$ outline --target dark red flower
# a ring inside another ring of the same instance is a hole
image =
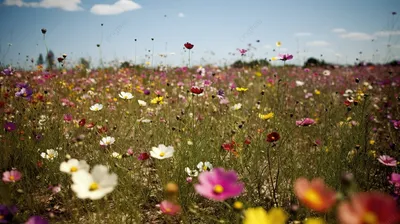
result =
[[[42,34],[46,34],[47,30],[44,28],[41,29]]]
[[[94,127],[95,126],[95,122],[94,124],[93,122],[88,124],[87,123],[86,128],[90,129]]]
[[[188,42],[184,44],[184,47],[190,50],[194,47],[194,45]]]
[[[190,90],[192,93],[196,94],[200,94],[204,92],[204,89],[196,86],[192,86]]]
[[[225,143],[221,145],[222,149],[226,150],[227,151],[234,151],[235,145],[236,145],[235,141],[231,141],[230,143]]]
[[[246,138],[244,142],[244,144],[248,145],[252,143],[251,142],[250,138]]]
[[[279,140],[280,139],[280,135],[276,132],[273,132],[267,135],[267,139],[265,139],[269,142],[275,142]]]
[[[64,59],[63,57],[58,57],[57,59],[60,64]]]
[[[86,123],[86,118],[85,120],[84,118],[79,121],[79,126],[81,126],[81,127],[85,125]]]
[[[144,161],[145,160],[149,159],[150,155],[149,154],[145,152],[146,153],[140,153],[139,157],[138,155],[138,160]]]

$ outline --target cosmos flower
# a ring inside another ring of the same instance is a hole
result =
[[[393,127],[396,129],[400,129],[400,120],[391,120],[392,124],[393,122]]]
[[[392,166],[393,167],[397,166],[397,161],[396,159],[391,157],[387,155],[381,155],[380,157],[379,155],[378,161],[384,165],[388,166]]]
[[[0,223],[12,223],[12,220],[14,216],[17,212],[18,210],[16,206],[9,206],[0,204]]]
[[[288,218],[288,216],[284,210],[280,208],[273,208],[267,212],[261,207],[257,207],[255,208],[248,208],[244,213],[244,219],[243,224],[285,224]]]
[[[71,185],[71,189],[75,192],[78,198],[82,199],[86,199],[97,200],[102,198],[113,191],[117,184],[117,175],[113,173],[109,173],[108,167],[101,165],[95,165],[90,173],[86,170],[80,170],[74,173],[72,177],[73,184]]]
[[[295,82],[297,87],[298,86],[299,88],[299,86],[303,86],[305,83],[306,82],[296,80]]]
[[[148,153],[144,152],[145,153],[140,153],[138,157],[138,161],[139,160],[143,161],[149,159],[150,157],[150,155]]]
[[[60,164],[60,171],[65,173],[72,174],[80,170],[90,171],[89,170],[90,167],[85,160],[81,160],[79,161],[76,159],[69,159],[69,160]]]
[[[7,67],[9,68],[5,68],[1,73],[1,74],[9,76],[9,75],[13,75],[14,71],[12,68],[13,67]]]
[[[181,206],[172,202],[165,200],[160,203],[160,208],[162,212],[163,213],[169,215],[175,215],[181,211]]]
[[[18,181],[22,178],[22,174],[17,170],[14,169],[10,171],[5,171],[2,178],[3,182],[14,182]]]
[[[133,97],[132,93],[126,92],[122,92],[118,94],[120,95],[119,96],[120,98],[128,100],[133,98]]]
[[[103,109],[103,105],[101,104],[95,103],[97,104],[92,105],[90,108],[91,111],[99,111]]]
[[[298,178],[295,182],[294,186],[294,190],[296,195],[299,200],[309,208],[314,210],[318,212],[326,212],[335,204],[336,200],[336,193],[332,189],[325,185],[324,181],[318,178],[314,179],[310,182],[304,178]]]
[[[56,150],[52,149],[48,149],[48,150],[45,151],[47,152],[42,152],[41,155],[41,157],[46,159],[48,160],[52,160],[57,157],[58,157],[58,152]]]
[[[400,212],[396,205],[396,201],[390,196],[383,193],[377,192],[365,192],[361,193],[358,193],[352,196],[350,200],[342,203],[338,206],[338,211],[337,213],[338,219],[342,224],[369,223],[375,223],[394,224],[400,222]]]
[[[280,138],[280,137],[279,133],[275,132],[273,132],[269,134],[268,133],[266,141],[269,142],[275,142],[279,140]]]
[[[29,86],[25,85],[26,86],[21,87],[19,91],[15,93],[15,96],[18,97],[22,97],[26,99],[30,99],[33,93],[33,91]]]
[[[237,49],[242,56],[244,56],[246,54],[247,50],[245,49],[238,49],[240,48]]]
[[[196,192],[205,197],[212,200],[219,201],[223,201],[229,198],[232,198],[240,195],[244,189],[244,185],[242,182],[238,182],[238,177],[235,171],[226,171],[222,168],[215,168],[208,172],[204,172],[199,175],[199,184],[196,184],[195,187]]]
[[[16,128],[16,124],[12,122],[7,122],[4,124],[4,128],[7,132],[11,132],[15,130]]]
[[[304,118],[298,121],[296,121],[296,125],[299,126],[309,126],[313,124],[315,124],[315,120],[314,120],[310,118]]]
[[[187,41],[184,45],[185,48],[189,50],[191,50],[194,46],[194,45],[188,42]]]
[[[32,218],[31,216],[25,224],[48,224],[49,222],[45,219],[39,216],[32,216]]]
[[[104,147],[109,146],[113,144],[114,144],[115,140],[115,138],[114,137],[106,136],[107,137],[103,137],[100,141],[100,145],[102,146],[106,146]]]
[[[242,108],[242,104],[240,103],[235,104],[232,108],[234,110],[238,110]]]
[[[188,166],[187,168],[186,166],[185,171],[188,175],[188,176],[193,177],[197,177],[199,173],[196,169],[191,170]]]
[[[395,186],[396,187],[400,187],[400,174],[398,173],[392,173],[390,177],[390,178],[389,182]]]
[[[198,95],[204,92],[204,89],[197,86],[192,86],[190,90],[192,93]]]
[[[147,105],[147,103],[146,102],[142,100],[138,100],[138,104],[143,107],[146,107]]]
[[[328,70],[324,70],[322,74],[325,76],[330,76],[331,72]]]
[[[279,59],[279,60],[284,61],[290,60],[293,59],[293,55],[289,54],[280,54],[278,55]]]
[[[198,170],[201,172],[209,171],[213,169],[213,167],[211,163],[207,161],[205,162],[199,162],[197,166]]]
[[[152,150],[150,152],[151,157],[159,159],[164,159],[172,157],[174,152],[174,148],[171,146],[166,147],[164,144],[159,144],[158,147],[152,147]]]

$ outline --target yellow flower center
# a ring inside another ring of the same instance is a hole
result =
[[[233,207],[238,210],[242,209],[243,207],[243,203],[239,201],[235,201],[237,202],[234,202]]]
[[[366,212],[363,216],[363,219],[362,219],[364,223],[371,224],[377,224],[379,220],[378,219],[376,215],[374,213],[370,212]]]
[[[49,159],[50,159],[54,158],[54,154],[48,154]]]
[[[213,188],[214,193],[219,194],[221,194],[224,190],[224,188],[220,185],[218,184],[214,186],[214,190]]]
[[[164,152],[160,152],[159,156],[162,157],[166,156],[165,155],[165,153]]]
[[[10,181],[14,181],[15,179],[15,177],[11,175],[9,178]]]
[[[93,182],[89,187],[89,191],[94,191],[98,189],[99,189],[99,187],[97,183],[95,182]]]
[[[110,140],[106,140],[105,144],[106,142],[106,146],[107,145],[111,144],[111,141]]]
[[[318,207],[322,206],[324,203],[320,195],[313,189],[309,189],[305,194],[305,200],[306,200],[311,203]]]
[[[209,168],[205,165],[203,167],[204,172],[205,171]]]
[[[74,166],[70,168],[70,172],[74,172],[78,171],[78,168],[75,166]]]

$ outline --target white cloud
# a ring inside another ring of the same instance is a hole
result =
[[[357,40],[369,40],[373,39],[373,36],[365,33],[357,32],[351,32],[349,33],[345,33],[340,35],[340,37],[344,39]]]
[[[67,11],[79,11],[84,9],[79,6],[81,4],[81,0],[42,0],[38,2],[25,2],[22,0],[5,0],[3,4],[7,6],[27,7],[40,8],[58,8]]]
[[[307,42],[306,45],[309,46],[316,46],[320,47],[324,46],[328,46],[331,44],[325,41],[321,41],[321,40],[319,41],[315,41]]]
[[[129,11],[140,9],[141,7],[140,5],[136,3],[131,0],[118,0],[118,1],[111,5],[107,4],[96,4],[91,8],[90,12],[94,14],[101,15],[115,15],[123,13]],[[68,0],[63,0],[66,1]]]
[[[337,33],[344,33],[347,31],[345,29],[341,28],[336,28],[332,30],[332,32]]]
[[[312,34],[308,32],[298,32],[300,33],[295,33],[295,36],[299,36],[297,37],[304,36],[311,36]]]
[[[383,31],[375,32],[374,35],[377,36],[384,37],[394,35],[400,35],[400,30],[394,30],[392,31]]]
[[[179,12],[178,17],[184,17],[186,16],[182,13],[180,13]]]

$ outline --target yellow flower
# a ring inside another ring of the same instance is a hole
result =
[[[152,104],[162,104],[163,102],[163,97],[160,96],[160,97],[153,98],[151,101]]]
[[[369,155],[375,158],[377,157],[376,151],[374,150],[369,150],[368,153]]]
[[[305,224],[325,224],[326,222],[321,218],[307,218],[304,223]]]
[[[146,65],[150,65],[150,62],[148,61],[145,62]]]
[[[276,44],[277,47],[281,47],[282,43],[279,41],[277,41]]]
[[[236,87],[236,90],[239,92],[244,92],[248,90],[248,88],[238,87]]]
[[[264,120],[267,120],[274,117],[274,113],[272,112],[269,113],[264,115],[262,114],[257,115],[260,116],[258,117]]]
[[[370,145],[374,145],[375,143],[375,141],[373,140],[371,140],[369,141]]]
[[[243,203],[239,201],[235,201],[233,205],[233,208],[239,210],[241,210],[243,207]]]
[[[250,208],[245,211],[245,216],[243,224],[284,224],[288,218],[287,214],[280,208],[272,208],[268,213],[261,207],[258,207],[254,208]]]
[[[314,91],[316,95],[320,95],[322,93],[320,91],[316,89],[315,91]]]
[[[271,60],[273,61],[278,60],[278,57],[272,57]]]
[[[262,75],[262,73],[261,72],[257,72],[254,74],[258,77],[261,77]]]

